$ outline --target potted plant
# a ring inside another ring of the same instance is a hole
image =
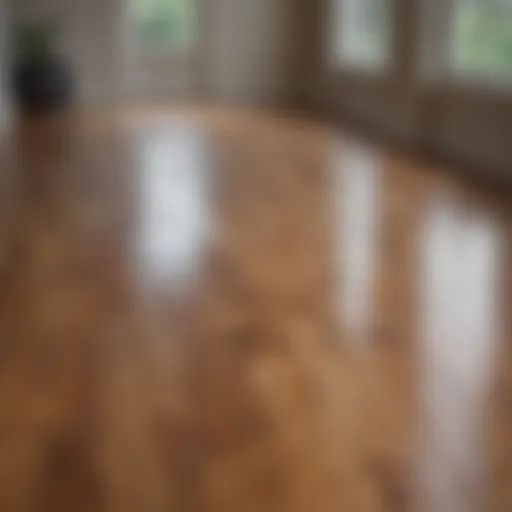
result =
[[[17,29],[15,45],[16,57],[14,71],[14,97],[22,110],[43,111],[59,109],[69,105],[72,98],[73,86],[73,79],[70,67],[64,58],[59,55],[57,51],[58,27],[53,24],[41,22],[23,25]]]

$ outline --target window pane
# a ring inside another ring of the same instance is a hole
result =
[[[512,0],[456,0],[456,14],[454,63],[457,70],[473,72],[494,73],[512,73]]]
[[[391,54],[391,0],[336,0],[335,11],[333,18],[334,25],[334,56],[337,63],[371,67],[381,67],[387,62]]]
[[[133,0],[132,17],[132,31],[136,40],[137,46],[155,49],[171,47],[185,47],[190,45],[194,38],[194,21],[193,2],[189,0]]]

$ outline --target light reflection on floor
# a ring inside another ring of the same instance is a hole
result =
[[[333,185],[335,216],[335,268],[338,293],[338,306],[341,317],[340,321],[350,332],[350,337],[359,342],[366,340],[373,322],[374,304],[374,277],[379,248],[377,238],[380,203],[379,199],[380,191],[379,186],[380,170],[377,155],[371,153],[367,149],[363,151],[357,144],[349,144],[342,148],[339,161],[335,163],[333,171]]]
[[[490,411],[485,409],[489,397],[497,337],[497,276],[493,273],[498,267],[500,252],[498,227],[484,218],[475,219],[449,205],[441,203],[433,206],[425,219],[422,253],[420,293],[421,322],[420,329],[420,388],[422,413],[420,428],[419,496],[420,510],[444,512],[469,512],[482,509],[486,494],[484,486],[488,451],[485,440],[486,421],[490,416]]]
[[[176,129],[170,128],[161,128],[146,137],[140,147],[139,162],[137,178],[139,202],[139,214],[136,244],[138,257],[137,262],[141,280],[154,287],[161,287],[167,290],[177,289],[193,280],[200,268],[204,250],[208,237],[212,235],[212,222],[210,214],[208,176],[205,154],[204,143],[199,134],[191,133],[192,127]]]

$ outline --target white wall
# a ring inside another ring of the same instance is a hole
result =
[[[123,33],[124,0],[16,0],[16,15],[18,20],[47,18],[59,20],[64,31],[63,50],[75,65],[79,78],[81,96],[85,101],[118,98],[127,95],[131,97],[200,98],[212,98],[224,101],[252,103],[277,103],[297,96],[302,84],[300,76],[300,21],[301,7],[309,0],[199,0],[201,35],[197,50],[187,55],[138,58],[125,51]]]
[[[300,84],[300,80],[296,57],[301,39],[299,20],[302,14],[300,1],[294,0],[217,0],[212,15],[212,42],[208,62],[211,89],[216,98],[224,100],[246,101],[260,103],[272,102],[285,103],[297,95]]]

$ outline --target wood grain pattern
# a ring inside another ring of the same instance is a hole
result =
[[[162,109],[149,107],[86,112],[23,122],[1,164],[2,202],[0,213],[0,512],[162,512],[507,511],[512,509],[512,354],[510,350],[511,256],[510,208],[504,195],[481,189],[406,156],[379,149],[312,122],[278,115],[202,108]]]

